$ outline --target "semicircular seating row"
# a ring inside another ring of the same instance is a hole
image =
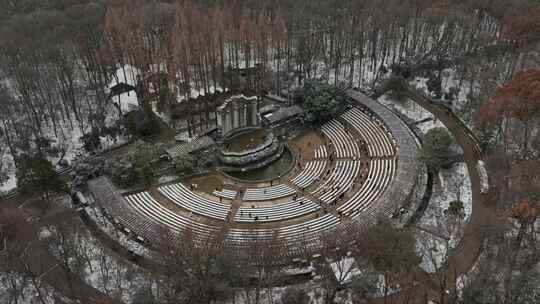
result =
[[[216,237],[217,233],[221,228],[216,226],[208,225],[176,213],[164,207],[155,200],[147,191],[126,196],[127,206],[138,214],[145,223],[144,227],[148,227],[146,231],[136,231],[149,239],[148,230],[154,230],[153,237],[157,237],[160,233],[155,229],[150,228],[153,224],[170,229],[172,233],[179,234],[186,231],[191,231],[196,239],[206,240]],[[339,223],[340,219],[330,214],[325,215],[302,223],[277,228],[257,229],[230,229],[224,241],[233,246],[244,246],[249,245],[249,240],[257,240],[270,242],[276,240],[287,243],[290,245],[296,243],[300,238],[308,242],[313,242],[319,236],[321,232],[336,226]]]
[[[242,243],[246,238],[255,237],[265,240],[277,238],[291,242],[295,239],[314,239],[321,232],[336,226],[341,220],[332,214],[327,214],[302,223],[275,228],[253,229],[232,228],[227,235],[227,241],[231,243]],[[204,224],[170,210],[162,206],[146,191],[126,196],[129,206],[141,215],[150,219],[157,224],[166,226],[177,232],[188,229],[198,233],[203,237],[211,237],[220,227]],[[370,160],[368,177],[359,190],[344,203],[339,206],[337,210],[356,217],[381,195],[392,180],[396,167],[396,160],[391,158]],[[201,196],[181,184],[174,184],[157,188],[160,192],[181,207],[194,213],[223,221],[229,213],[230,205],[219,203]],[[234,219],[238,222],[274,221],[288,219],[319,210],[320,206],[301,196],[300,198],[270,207],[247,208],[241,207]],[[370,153],[375,155],[390,156],[394,151],[392,136],[376,123],[369,123],[369,117],[356,107],[341,116],[361,134],[365,134],[364,140],[371,146]],[[361,165],[360,161],[337,161],[336,166],[321,185],[312,193],[323,202],[330,203],[349,189],[360,171]],[[351,155],[359,151],[356,143],[348,132],[345,132],[342,124],[335,120],[324,132],[333,142],[337,155]],[[291,180],[294,185],[301,186],[311,184],[321,176],[326,164],[325,160],[308,162],[301,173]],[[223,194],[232,199],[233,192],[227,192]],[[368,117],[368,121],[360,120],[360,116]]]
[[[128,206],[144,218],[148,219],[153,223],[171,230],[175,233],[180,233],[187,230],[192,231],[202,238],[211,238],[219,228],[219,227],[208,225],[179,214],[163,206],[155,200],[149,192],[145,191],[125,196]]]
[[[329,122],[323,125],[321,129],[324,135],[331,141],[335,151],[338,158],[346,158],[359,157],[361,156],[361,152],[357,142],[353,135],[348,132],[345,128],[342,123],[334,119]]]
[[[369,165],[368,176],[359,190],[349,199],[343,204],[336,209],[353,218],[358,216],[367,209],[370,204],[376,201],[390,184],[397,169],[397,159],[393,158],[383,158],[379,159],[371,159]],[[368,149],[370,156],[382,157],[395,156],[396,149],[394,139],[390,133],[382,124],[374,122],[374,119],[358,108],[352,108],[342,115],[347,122],[352,125],[368,144]]]
[[[295,189],[285,184],[279,184],[273,186],[257,188],[250,188],[246,189],[242,199],[245,201],[260,201],[273,200],[285,197],[292,195],[296,193]]]
[[[349,110],[342,115],[343,119],[353,126],[358,132],[365,142],[367,143],[369,155],[377,157],[391,156],[395,156],[395,141],[391,134],[381,122],[373,117],[372,117],[355,107]]]
[[[251,222],[266,222],[286,220],[305,215],[320,210],[321,207],[310,199],[305,197],[293,198],[283,203],[276,204],[266,207],[255,206],[251,207],[240,207],[235,216],[235,221],[240,223]],[[316,181],[322,174],[327,164],[327,160],[307,161],[301,172],[291,179],[291,183],[301,188],[307,187]],[[260,201],[267,200],[267,196],[252,196],[252,199]],[[266,187],[258,189],[271,189],[274,187]],[[296,189],[293,193],[296,194]]]
[[[353,126],[367,144],[368,150],[370,156],[378,157],[391,156],[395,155],[395,144],[391,134],[386,129],[382,123],[374,117],[372,117],[357,108],[352,108],[342,115],[343,119]],[[330,139],[336,151],[336,157],[341,158],[360,157],[361,155],[357,140],[354,137],[339,121],[334,119],[322,126],[322,131],[326,137]],[[243,196],[244,201],[263,201],[277,199],[292,195],[297,191],[286,185],[281,184],[275,186],[259,188],[248,188]],[[315,157],[318,158],[327,155],[325,144],[321,146],[315,150]],[[299,183],[294,179],[290,181],[303,189],[309,184]],[[327,203],[337,197],[329,194],[325,196],[325,202]],[[356,175],[356,167],[353,171],[348,171],[347,178],[351,175]],[[317,178],[308,180],[310,185]]]
[[[225,198],[226,199],[233,200],[236,198],[237,192],[238,191],[227,189],[223,189],[221,190],[214,190],[212,194],[217,197]]]
[[[324,203],[329,204],[331,203],[342,194],[350,189],[360,173],[361,163],[360,161],[343,161],[341,160],[336,162],[334,169],[330,173],[330,174],[318,188],[314,190],[311,194],[315,196]]]
[[[339,158],[361,157],[361,153],[356,139],[345,128],[340,122],[334,119],[323,125],[321,129],[325,136],[329,138],[336,151],[336,156]],[[284,184],[274,185],[274,186],[258,188],[247,188],[243,198],[244,201],[265,201],[277,199],[289,196],[295,194],[296,190]],[[305,181],[299,179],[304,177],[302,176],[291,180],[292,183],[301,188],[305,188],[315,181],[322,171],[317,171],[317,175],[313,175]],[[326,147],[322,145],[315,150],[315,157],[318,158],[328,155]],[[346,175],[350,175],[349,171]]]
[[[258,188],[250,188],[246,189],[243,198],[244,201],[268,201],[290,196],[296,194],[297,190],[285,184],[276,185]],[[318,161],[308,161],[300,172],[290,180],[291,183],[300,188],[306,188],[316,181],[322,175],[328,161],[324,160]]]
[[[327,150],[325,145],[320,145],[315,151],[314,156],[317,159],[321,159],[319,158],[326,159],[328,157]]]
[[[181,183],[177,183],[159,187],[158,191],[170,200],[179,206],[187,210],[201,215],[220,220],[225,220],[230,210],[230,205],[221,203],[205,198],[191,190]]]
[[[239,223],[267,222],[287,220],[317,211],[322,207],[312,201],[308,198],[302,196],[301,198],[295,199],[282,203],[276,204],[266,207],[240,207],[235,215],[235,221]]]
[[[330,213],[324,215],[304,222],[276,228],[242,229],[233,228],[229,229],[226,238],[226,243],[237,246],[249,246],[251,241],[273,242],[278,241],[283,244],[289,246],[295,246],[302,247],[312,245],[316,242],[323,232],[328,231],[334,228],[340,223],[341,219]],[[300,240],[302,244],[298,244]]]
[[[327,160],[315,160],[311,161],[307,161],[304,165],[300,173],[291,179],[290,182],[296,186],[300,188],[306,188],[308,187],[318,180],[324,171],[327,164]]]
[[[392,181],[393,176],[396,171],[397,164],[395,159],[374,159],[370,161],[369,166],[368,176],[361,186],[360,190],[356,191],[352,197],[338,207],[337,210],[348,216],[353,218],[360,215],[369,205],[376,201],[377,198],[381,196],[385,189],[389,186]]]

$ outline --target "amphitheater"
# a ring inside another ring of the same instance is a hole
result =
[[[162,239],[164,228],[173,235],[184,236],[187,232],[199,242],[217,241],[222,246],[241,251],[257,243],[284,247],[283,254],[292,257],[315,252],[321,247],[321,237],[330,233],[344,241],[350,241],[358,230],[372,225],[381,217],[389,218],[397,210],[410,203],[417,184],[420,168],[417,159],[418,145],[414,135],[404,122],[387,108],[359,92],[351,90],[347,92],[352,101],[350,107],[342,114],[321,126],[319,130],[311,130],[308,137],[287,143],[294,156],[294,167],[283,176],[269,182],[252,183],[229,179],[225,186],[208,190],[197,187],[192,180],[182,180],[159,185],[153,188],[135,192],[117,193],[108,182],[102,178],[91,181],[89,186],[96,193],[101,193],[96,202],[115,224],[141,241],[151,245]]]

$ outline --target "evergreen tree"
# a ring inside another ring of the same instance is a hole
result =
[[[419,155],[419,159],[427,165],[428,169],[432,172],[437,172],[441,167],[445,167],[449,165],[451,161],[451,152],[450,147],[452,143],[452,139],[447,130],[441,127],[440,127],[429,130],[425,135]]]
[[[304,101],[303,106],[306,112],[306,120],[311,123],[316,124],[322,124],[336,116],[346,105],[347,98],[344,92],[340,90],[336,87],[327,83],[319,81],[310,81],[305,84],[303,92],[303,99]]]
[[[69,191],[66,183],[55,170],[51,162],[45,158],[38,155],[34,156],[27,155],[23,155],[21,159],[19,159],[16,173],[18,189],[23,193],[38,193],[44,197],[48,202],[50,194],[56,192],[60,193]]]

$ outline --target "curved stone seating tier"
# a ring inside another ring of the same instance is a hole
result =
[[[263,143],[252,149],[239,152],[228,151],[224,150],[221,151],[221,154],[225,156],[238,157],[246,156],[252,154],[254,154],[263,150],[269,147],[275,140],[273,133],[269,133],[269,134],[265,139]]]
[[[115,222],[119,223],[123,226],[134,231],[138,235],[149,240],[159,237],[159,233],[153,229],[154,223],[145,216],[141,216],[140,212],[128,205],[126,201],[122,204],[116,204],[123,207],[118,208],[120,212],[113,216]]]
[[[301,172],[293,178],[291,179],[291,183],[301,188],[306,188],[316,181],[321,175],[326,167],[327,161],[319,160],[321,161],[307,161],[304,166]]]
[[[230,210],[230,205],[222,204],[205,198],[193,192],[181,183],[178,183],[160,187],[159,186],[158,191],[179,206],[187,210],[204,216],[221,220],[225,220]]]
[[[327,123],[323,125],[321,129],[325,136],[329,138],[333,146],[336,151],[336,156],[339,158],[344,158],[357,157],[361,156],[360,150],[357,143],[355,139],[351,134],[347,132],[343,125],[338,121],[334,119]]]
[[[171,229],[174,233],[178,234],[184,231],[192,231],[197,238],[212,238],[219,229],[218,227],[207,225],[191,219],[174,212],[162,206],[147,192],[141,192],[131,195],[125,196],[128,205],[134,210],[139,213],[142,217],[150,220],[154,223],[165,227]]]
[[[383,105],[361,93],[353,90],[348,90],[347,94],[352,100],[352,102],[357,104],[359,108],[364,108],[382,121],[391,134],[396,144],[395,149],[396,158],[395,170],[391,184],[373,203],[368,204],[360,217],[355,218],[355,222],[362,222],[367,217],[390,216],[396,209],[405,204],[411,199],[411,194],[414,190],[417,184],[418,176],[421,172],[421,165],[418,160],[418,149],[417,142],[413,133],[403,121],[389,109]]]
[[[214,190],[212,194],[218,197],[221,197],[227,199],[234,200],[237,194],[237,191],[233,190],[225,189],[221,189],[223,190]]]
[[[369,164],[369,172],[367,177],[358,191],[348,200],[337,208],[338,211],[353,218],[361,214],[370,204],[374,203],[387,188],[391,182],[396,169],[396,159],[372,159]]]
[[[219,154],[219,160],[228,166],[237,167],[259,162],[261,160],[265,159],[282,151],[283,147],[277,140],[273,140],[269,145],[262,148],[254,152],[246,154],[244,153],[240,156]]]
[[[258,241],[271,243],[276,241],[285,243],[285,245],[292,247],[297,247],[301,248],[307,245],[312,245],[317,243],[322,233],[329,231],[340,223],[340,219],[329,213],[315,219],[300,223],[276,228],[246,229],[241,229],[233,228],[229,230],[226,239],[226,243],[235,246],[249,246]]]
[[[327,204],[331,203],[342,194],[349,190],[354,182],[357,178],[360,172],[361,165],[361,161],[338,161],[328,177],[326,179],[312,194],[319,198],[323,202]]]
[[[253,208],[249,207],[240,207],[235,216],[235,221],[240,223],[255,222],[266,222],[286,220],[305,215],[319,210],[320,206],[314,203],[308,198],[303,197],[298,199],[266,207],[257,207]]]
[[[242,196],[244,203],[234,214],[234,223],[224,222],[232,207],[199,195],[180,183],[159,187],[158,191],[177,205],[190,212],[211,219],[218,219],[221,223],[204,224],[182,213],[177,213],[159,204],[147,191],[125,196],[116,195],[116,204],[111,204],[111,196],[103,195],[99,205],[106,209],[117,222],[150,240],[162,238],[161,227],[167,227],[177,234],[192,230],[196,239],[217,239],[220,231],[226,232],[223,244],[241,250],[248,249],[259,241],[269,245],[282,246],[289,251],[283,255],[294,255],[317,249],[322,235],[329,232],[343,233],[343,241],[365,227],[369,227],[381,216],[389,216],[398,208],[408,202],[416,186],[420,169],[417,156],[418,147],[414,135],[404,122],[387,108],[358,92],[348,90],[348,94],[356,105],[344,113],[339,120],[335,119],[323,125],[320,131],[332,142],[332,147],[322,145],[315,149],[315,160],[305,161],[302,170],[290,179],[291,185],[283,184],[260,188],[248,188]],[[235,199],[238,193],[230,188],[212,192],[215,196],[228,199]],[[292,195],[298,194],[297,188],[304,189],[315,183],[317,187],[308,195],[294,199]],[[249,201],[266,201],[280,199],[280,203],[261,207],[250,206]],[[339,215],[331,212],[318,216],[322,210],[320,203],[335,205]],[[293,224],[281,222],[309,214],[313,216],[316,211],[317,217]],[[370,161],[356,159],[362,156],[360,145],[366,143]],[[106,193],[112,192],[103,186],[95,192]],[[335,157],[329,170],[327,157]],[[341,196],[351,190],[351,196],[347,198]],[[341,215],[347,216],[347,220],[341,222]]]
[[[315,151],[315,158],[326,158],[328,157],[327,150],[325,145],[320,145]]]
[[[295,194],[296,190],[284,184],[280,184],[278,185],[260,188],[250,188],[246,189],[242,199],[245,201],[263,201],[276,199],[281,198]]]
[[[342,115],[342,118],[353,126],[368,145],[367,145],[370,156],[379,157],[395,155],[395,144],[392,136],[382,123],[378,121],[377,122],[367,114],[356,108],[352,108]]]
[[[124,196],[120,194],[107,177],[102,176],[88,181],[88,187],[91,194],[95,200],[95,204],[100,207],[102,211],[118,228],[122,228],[127,231],[136,233],[135,234],[139,237],[149,240],[155,239],[159,237],[159,233],[157,231],[153,222],[146,217],[140,215],[137,211],[130,207]]]

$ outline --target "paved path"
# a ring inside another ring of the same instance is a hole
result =
[[[28,258],[17,260],[12,270],[20,272],[30,271],[34,276],[39,277],[46,283],[68,298],[79,301],[84,304],[92,304],[97,302],[97,299],[109,299],[110,303],[121,304],[122,302],[114,300],[85,282],[76,274],[69,273],[72,284],[68,284],[66,273],[63,268],[59,265],[59,261],[47,251],[45,244],[38,239],[38,234],[40,226],[54,223],[55,219],[71,217],[77,218],[73,210],[69,209],[63,212],[56,212],[50,213],[50,218],[47,214],[38,222],[27,222],[17,227],[15,238],[18,243],[27,245]],[[9,212],[13,215],[19,216],[26,219],[29,216],[20,208],[18,208],[17,198],[3,201],[0,205],[0,212]]]
[[[241,206],[242,206],[242,199],[243,193],[242,189],[238,188],[236,189],[237,193],[234,199],[231,203],[231,208],[228,216],[226,220],[225,228],[229,227],[228,226],[227,224],[234,224],[235,221],[234,221],[236,214]]]
[[[472,195],[472,212],[470,220],[465,229],[463,238],[458,245],[450,254],[449,259],[448,284],[447,289],[452,290],[454,287],[455,277],[468,272],[476,261],[481,251],[486,229],[498,224],[498,221],[494,210],[486,204],[486,196],[480,193],[481,186],[480,177],[476,167],[478,160],[481,160],[481,153],[476,141],[471,135],[470,130],[445,107],[432,101],[432,100],[416,91],[408,86],[405,86],[405,94],[412,100],[434,115],[438,119],[442,122],[452,135],[463,150],[464,161],[467,167],[471,181]]]

